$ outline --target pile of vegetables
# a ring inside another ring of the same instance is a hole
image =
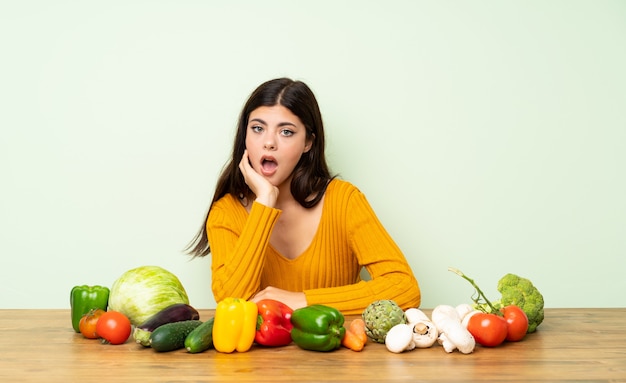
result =
[[[476,291],[472,304],[466,303],[457,306],[441,305],[434,308],[430,318],[418,308],[402,309],[394,300],[376,300],[365,308],[361,316],[346,324],[342,313],[333,307],[316,304],[293,310],[282,302],[269,299],[254,302],[237,298],[227,298],[218,303],[213,317],[201,322],[199,312],[189,304],[188,296],[179,279],[169,271],[156,266],[144,266],[127,271],[115,281],[110,289],[103,286],[75,285],[70,294],[72,328],[88,339],[101,339],[103,343],[122,344],[132,337],[136,343],[160,353],[182,349],[190,353],[199,353],[211,349],[221,353],[246,352],[255,344],[261,347],[281,347],[293,343],[303,350],[330,352],[343,347],[356,352],[361,352],[369,341],[382,344],[391,352],[398,353],[440,345],[447,354],[457,350],[463,354],[472,354],[477,344],[486,347],[494,347],[506,341],[511,342],[521,341],[529,333],[535,332],[544,319],[542,295],[529,280],[513,274],[507,274],[498,281],[498,290],[502,295],[498,300],[490,301],[474,281],[457,269],[450,270],[470,282]]]
[[[395,302],[387,300],[373,302],[364,311],[362,315],[365,322],[368,337],[379,343],[384,343],[390,352],[399,353],[420,348],[427,348],[437,343],[442,346],[445,352],[450,353],[456,350],[464,354],[469,354],[474,351],[476,344],[486,347],[495,347],[506,341],[515,342],[523,340],[526,334],[535,332],[544,319],[544,303],[543,296],[530,280],[511,273],[507,274],[500,279],[497,286],[501,296],[498,300],[490,301],[474,281],[456,268],[448,269],[470,282],[476,291],[476,297],[472,297],[473,304],[464,303],[455,307],[448,305],[440,305],[434,308],[430,319],[419,309],[411,308],[403,312]]]
[[[465,326],[475,338],[477,343],[489,347],[496,347],[505,341],[520,341],[529,333],[533,333],[542,322],[544,318],[544,300],[542,295],[530,280],[511,273],[505,275],[498,282],[498,290],[502,295],[499,300],[491,302],[482,291],[475,281],[456,268],[448,269],[469,282],[475,288],[476,296],[472,297],[473,303],[472,307],[467,309],[463,319]]]
[[[186,317],[182,317],[181,313],[186,310],[189,316],[194,312],[196,320],[199,313],[189,305],[187,294],[178,278],[170,272],[158,266],[142,266],[125,272],[114,282],[111,288],[97,285],[92,286],[82,285],[73,287],[70,293],[71,316],[73,329],[87,338],[94,339],[102,339],[103,343],[116,344],[125,343],[129,338],[134,325],[138,343],[147,344],[150,332],[146,333],[146,329],[153,329],[160,325],[176,320],[191,319]],[[158,313],[162,314],[158,317],[144,323]],[[166,312],[160,313],[167,308]]]
[[[508,306],[516,306],[523,310],[528,317],[529,325],[526,333],[533,333],[542,322],[544,318],[544,299],[542,295],[529,279],[510,273],[503,276],[498,282],[497,289],[502,294],[501,299],[491,302],[487,299],[475,282],[460,271],[451,267],[449,270],[459,275],[470,282],[476,290],[478,296],[473,299],[475,307],[482,311],[496,314]]]
[[[75,331],[90,339],[101,339],[103,343],[122,344],[132,337],[136,343],[159,352],[166,352],[185,348],[190,353],[202,352],[212,348],[221,353],[247,352],[254,343],[264,347],[274,347],[285,346],[293,342],[302,349],[318,351],[332,351],[342,346],[357,351],[362,350],[367,340],[363,320],[354,320],[348,328],[344,327],[344,316],[336,309],[321,305],[313,305],[294,311],[282,302],[266,299],[255,303],[244,299],[228,298],[218,303],[214,317],[201,322],[199,312],[189,304],[188,296],[180,280],[172,273],[158,266],[144,266],[125,271],[110,287],[81,285],[74,287],[70,293],[72,326]]]

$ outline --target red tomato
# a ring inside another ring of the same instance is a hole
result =
[[[523,310],[517,306],[513,305],[510,305],[503,308],[502,311],[503,314],[508,326],[508,330],[506,338],[507,341],[518,341],[522,340],[525,336],[527,332],[528,328],[528,320],[527,316]]]
[[[101,309],[93,309],[81,317],[79,324],[79,330],[85,338],[93,339],[97,339],[98,337],[96,330],[96,325],[99,319],[99,317],[105,313],[105,311]]]
[[[99,318],[96,327],[96,331],[98,335],[109,343],[115,345],[125,343],[131,333],[131,321],[123,314],[116,311],[108,311]]]
[[[507,324],[504,318],[494,314],[478,313],[472,316],[469,320],[467,329],[474,337],[477,343],[487,347],[494,347],[500,345],[505,339],[507,335]]]

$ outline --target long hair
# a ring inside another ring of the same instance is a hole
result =
[[[326,162],[324,132],[322,117],[317,101],[312,91],[304,82],[296,81],[286,78],[279,78],[265,82],[253,91],[244,106],[239,117],[231,158],[225,166],[218,180],[213,197],[202,226],[186,250],[192,257],[203,257],[211,252],[206,229],[206,224],[211,209],[216,201],[228,194],[246,198],[250,196],[250,191],[238,166],[243,156],[249,116],[256,109],[263,106],[272,106],[279,105],[284,106],[300,119],[306,129],[306,138],[312,140],[312,148],[302,155],[293,172],[291,183],[291,192],[297,202],[305,208],[314,207],[322,198],[328,184],[332,177]]]

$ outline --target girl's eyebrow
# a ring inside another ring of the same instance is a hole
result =
[[[295,128],[297,126],[293,123],[289,122],[282,122],[278,124],[279,127],[290,126]]]
[[[259,118],[254,118],[250,120],[249,123],[256,122],[261,123],[259,124],[267,125],[267,123],[263,120]],[[279,127],[290,126],[295,127],[297,126],[293,123],[289,122],[282,122],[278,124]]]

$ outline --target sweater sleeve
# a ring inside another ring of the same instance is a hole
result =
[[[419,286],[408,263],[400,249],[385,229],[362,193],[357,189],[353,187],[351,192],[343,198],[347,199],[341,203],[345,212],[346,229],[348,233],[350,249],[357,258],[359,264],[369,272],[371,280],[358,282],[354,284],[331,288],[315,289],[305,291],[308,304],[324,304],[334,307],[347,314],[359,314],[372,302],[379,299],[389,299],[393,300],[404,309],[415,307],[419,307],[421,299]]]
[[[249,214],[243,209],[237,209],[236,202],[218,201],[211,210],[207,222],[207,230],[212,256],[212,289],[216,303],[228,297],[249,299],[260,290],[260,280],[265,261],[265,251],[269,243],[271,232],[282,211],[254,202]]]

